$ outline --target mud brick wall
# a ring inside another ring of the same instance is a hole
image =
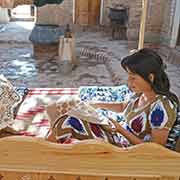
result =
[[[108,17],[109,12],[109,8],[107,7],[113,7],[117,4],[121,4],[128,8],[129,10],[128,14],[129,14],[128,26],[127,33],[128,40],[135,40],[135,42],[138,38],[138,34],[140,25],[141,11],[141,0],[132,0],[134,1],[126,0],[104,0],[103,18],[102,24],[108,26],[110,23],[110,21]]]
[[[166,3],[164,7],[164,13],[163,22],[161,30],[161,44],[165,45],[169,45],[170,43],[172,31],[173,25],[173,21],[175,13],[176,0],[166,0]]]
[[[160,36],[162,29],[162,27],[164,19],[164,13],[166,2],[167,1],[161,0],[150,0],[148,5],[147,18],[146,24],[145,41],[146,43],[159,44],[160,42]]]
[[[37,11],[37,23],[40,24],[49,24],[64,25],[68,23],[71,24],[73,23],[73,0],[64,0],[62,4],[58,5],[46,5],[42,7],[39,7]]]
[[[168,12],[165,12],[165,9],[169,10],[167,6],[167,5],[166,1],[162,0],[149,0],[147,14],[146,25],[145,42],[148,43],[159,43],[161,38],[162,27],[165,20],[164,18],[164,14],[170,18],[169,16],[172,15]],[[139,32],[140,24],[142,9],[142,0],[132,0],[134,1],[126,0],[104,0],[103,22],[104,26],[110,23],[108,16],[109,11],[108,8],[109,7],[113,6],[115,4],[121,4],[129,8],[129,20],[127,34],[129,42],[130,41],[137,41],[139,36]],[[169,23],[168,26],[164,24],[168,30],[166,31],[169,31]],[[167,1],[171,4],[172,0]]]
[[[175,8],[176,0],[149,0],[148,6],[146,26],[145,41],[146,43],[155,44],[163,43],[164,44],[169,44],[171,38],[172,28],[173,21]],[[121,4],[129,8],[129,18],[127,32],[127,38],[129,42],[133,41],[138,43],[140,23],[142,10],[142,0],[104,0],[103,2],[102,25],[109,27],[110,23],[109,16],[108,18],[109,11],[108,7],[112,7],[112,6],[117,4]],[[38,24],[56,24],[63,25],[68,23],[73,24],[73,15],[74,13],[73,0],[66,0],[60,5],[48,5],[38,8],[37,21]]]

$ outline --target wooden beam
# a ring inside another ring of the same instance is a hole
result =
[[[142,12],[141,21],[139,35],[139,42],[138,49],[142,49],[144,46],[145,29],[146,23],[147,12],[148,4],[148,0],[142,0]]]

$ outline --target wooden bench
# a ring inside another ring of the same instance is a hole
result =
[[[8,137],[0,139],[0,180],[78,180],[154,180],[180,180],[180,153],[175,152],[154,143],[146,143],[131,147],[127,149],[118,148],[110,144],[95,140],[88,140],[73,144],[62,145],[49,142],[42,139],[36,138],[18,136]]]

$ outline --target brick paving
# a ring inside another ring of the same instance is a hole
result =
[[[1,71],[13,84],[17,86],[38,87],[78,87],[84,85],[114,85],[121,84],[126,82],[127,78],[126,74],[120,66],[120,62],[122,57],[128,55],[128,47],[126,41],[112,41],[109,35],[104,33],[96,32],[82,32],[76,34],[76,42],[77,56],[79,60],[79,64],[75,67],[74,67],[72,71],[67,74],[63,73],[59,64],[57,57],[49,61],[42,59],[33,59],[33,47],[31,43],[28,38],[33,26],[33,22],[12,22],[6,26],[0,25],[0,63]],[[174,65],[167,62],[167,72],[169,76],[173,91],[180,97],[180,65]],[[105,61],[101,61],[95,58],[89,58],[84,56],[80,53],[82,49],[96,49],[93,51],[103,50],[108,55],[109,59]]]

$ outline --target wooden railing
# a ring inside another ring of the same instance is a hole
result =
[[[110,144],[94,140],[89,140],[83,141],[77,144],[69,145],[62,145],[48,142],[42,139],[26,137],[9,137],[0,139],[0,180],[75,180],[154,180],[180,180],[180,154],[169,150],[159,145],[152,143],[141,144],[127,149],[118,148]]]

